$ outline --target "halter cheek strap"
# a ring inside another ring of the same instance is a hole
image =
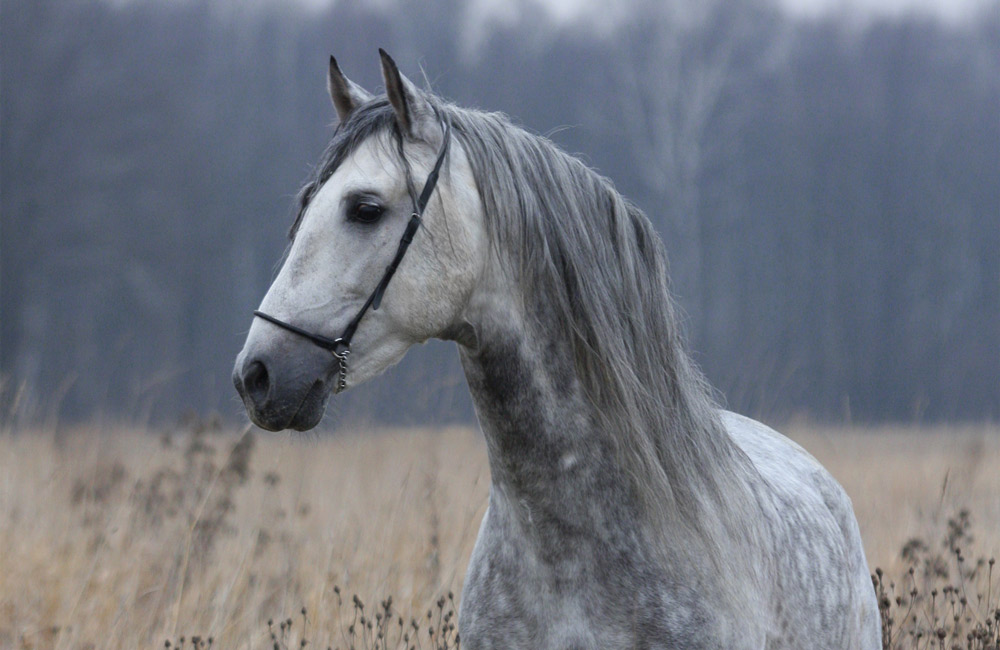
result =
[[[339,377],[334,391],[340,393],[346,386],[346,380],[350,343],[363,317],[369,308],[375,310],[379,308],[388,285],[397,269],[421,224],[422,215],[435,189],[443,162],[448,151],[450,139],[450,122],[443,118],[443,141],[433,168],[427,178],[419,196],[414,195],[409,177],[409,166],[404,163],[407,177],[407,184],[413,205],[413,211],[400,240],[395,254],[379,282],[355,316],[348,324],[338,338],[334,339],[313,333],[258,310],[253,311],[254,316],[258,317],[308,340],[317,346],[329,351],[337,359],[339,367]]]

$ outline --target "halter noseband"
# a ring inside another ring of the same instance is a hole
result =
[[[337,359],[339,366],[339,376],[335,389],[336,394],[341,392],[346,386],[347,363],[350,352],[350,343],[361,320],[369,308],[375,310],[379,308],[385,291],[420,226],[423,213],[434,191],[443,162],[449,148],[450,136],[450,122],[442,117],[444,137],[433,168],[426,180],[419,197],[415,195],[410,177],[409,166],[404,158],[404,167],[407,178],[407,185],[413,205],[413,211],[400,240],[395,256],[387,267],[381,279],[358,312],[345,328],[340,336],[334,339],[313,333],[258,310],[253,311],[253,315],[307,339],[317,346],[329,351]]]

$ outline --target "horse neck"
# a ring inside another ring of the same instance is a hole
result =
[[[748,461],[717,423],[688,434],[709,438],[703,449],[681,457],[682,464],[696,468],[694,480],[664,467],[671,483],[651,509],[649,495],[635,474],[642,469],[625,459],[633,450],[622,441],[622,432],[614,427],[588,396],[579,375],[571,342],[558,334],[565,331],[553,309],[543,300],[526,306],[513,281],[491,281],[491,290],[475,292],[469,320],[476,335],[460,346],[462,363],[487,445],[492,484],[491,503],[501,500],[512,506],[504,510],[521,519],[522,530],[546,535],[545,526],[560,536],[568,530],[599,535],[608,530],[627,531],[677,560],[692,561],[684,550],[723,543],[741,529],[754,527],[745,519],[754,511],[746,484]],[[668,414],[683,413],[684,404],[662,405]],[[677,427],[691,426],[681,416],[677,415]]]
[[[513,320],[477,324],[477,348],[462,348],[462,362],[486,442],[492,481],[491,503],[498,499],[513,505],[507,512],[523,514],[536,527],[557,519],[575,528],[598,525],[606,510],[626,511],[629,501],[624,477],[614,463],[613,441],[598,427],[572,368],[567,344],[542,338],[538,326]]]
[[[510,506],[505,512],[521,519],[522,530],[550,538],[550,532],[606,535],[608,530],[626,531],[642,539],[644,531],[654,531],[654,522],[647,519],[628,467],[623,467],[616,432],[605,427],[603,418],[587,395],[578,376],[571,343],[555,334],[564,331],[544,304],[520,306],[518,297],[494,294],[485,299],[474,324],[476,345],[460,347],[463,366],[487,444],[492,483],[491,504],[499,500]],[[670,532],[657,525],[653,535],[668,546]]]

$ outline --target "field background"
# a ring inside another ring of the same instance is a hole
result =
[[[880,599],[891,650],[1000,650],[999,569],[990,578],[978,559],[1000,556],[1000,425],[927,428],[824,428],[808,422],[1000,422],[1000,254],[1000,1],[986,0],[628,0],[611,4],[578,0],[400,2],[391,0],[0,0],[0,650],[138,648],[191,647],[194,634],[215,648],[351,647],[341,625],[362,624],[351,595],[366,600],[365,618],[391,593],[396,612],[421,618],[423,648],[453,644],[427,635],[427,609],[443,635],[482,514],[489,481],[483,444],[475,430],[440,426],[476,420],[455,344],[436,340],[416,348],[377,381],[335,399],[337,435],[294,437],[231,429],[244,417],[229,380],[233,359],[283,255],[299,189],[334,133],[325,79],[330,53],[363,88],[383,87],[376,46],[385,47],[409,77],[457,104],[501,111],[598,170],[649,217],[664,243],[684,332],[706,377],[731,408],[778,422],[831,470],[853,497],[871,566],[884,568]],[[221,413],[228,425],[196,420],[169,427],[183,413]],[[357,649],[373,650],[373,634],[361,635]],[[965,638],[991,620],[986,636]]]
[[[316,648],[342,641],[342,618],[353,615],[351,606],[338,607],[338,587],[346,604],[351,593],[373,602],[392,594],[396,611],[419,616],[450,591],[460,594],[465,567],[485,505],[489,476],[481,435],[471,429],[389,430],[315,437],[212,430],[202,422],[160,433],[126,429],[0,433],[0,648],[162,648],[165,640],[198,634],[223,648],[271,648],[266,620],[293,617]],[[1000,435],[998,427],[846,429],[799,425],[784,430],[817,457],[842,482],[854,502],[870,564],[901,578],[906,569],[899,550],[912,537],[938,547],[950,517],[967,508],[971,522],[969,557],[1000,556]]]

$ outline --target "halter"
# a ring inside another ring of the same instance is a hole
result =
[[[403,158],[408,190],[413,206],[413,211],[400,240],[395,256],[387,267],[381,279],[355,316],[348,324],[338,338],[334,339],[313,333],[258,310],[253,311],[253,315],[309,340],[315,345],[328,351],[337,359],[339,366],[339,376],[335,389],[336,394],[340,392],[346,387],[347,364],[350,353],[350,343],[361,320],[369,308],[375,310],[379,308],[385,291],[420,226],[422,215],[436,186],[440,170],[448,150],[450,139],[450,121],[442,119],[444,139],[439,151],[433,168],[426,180],[420,195],[416,196],[410,176],[410,169],[405,158]],[[402,143],[400,149],[402,155]]]

